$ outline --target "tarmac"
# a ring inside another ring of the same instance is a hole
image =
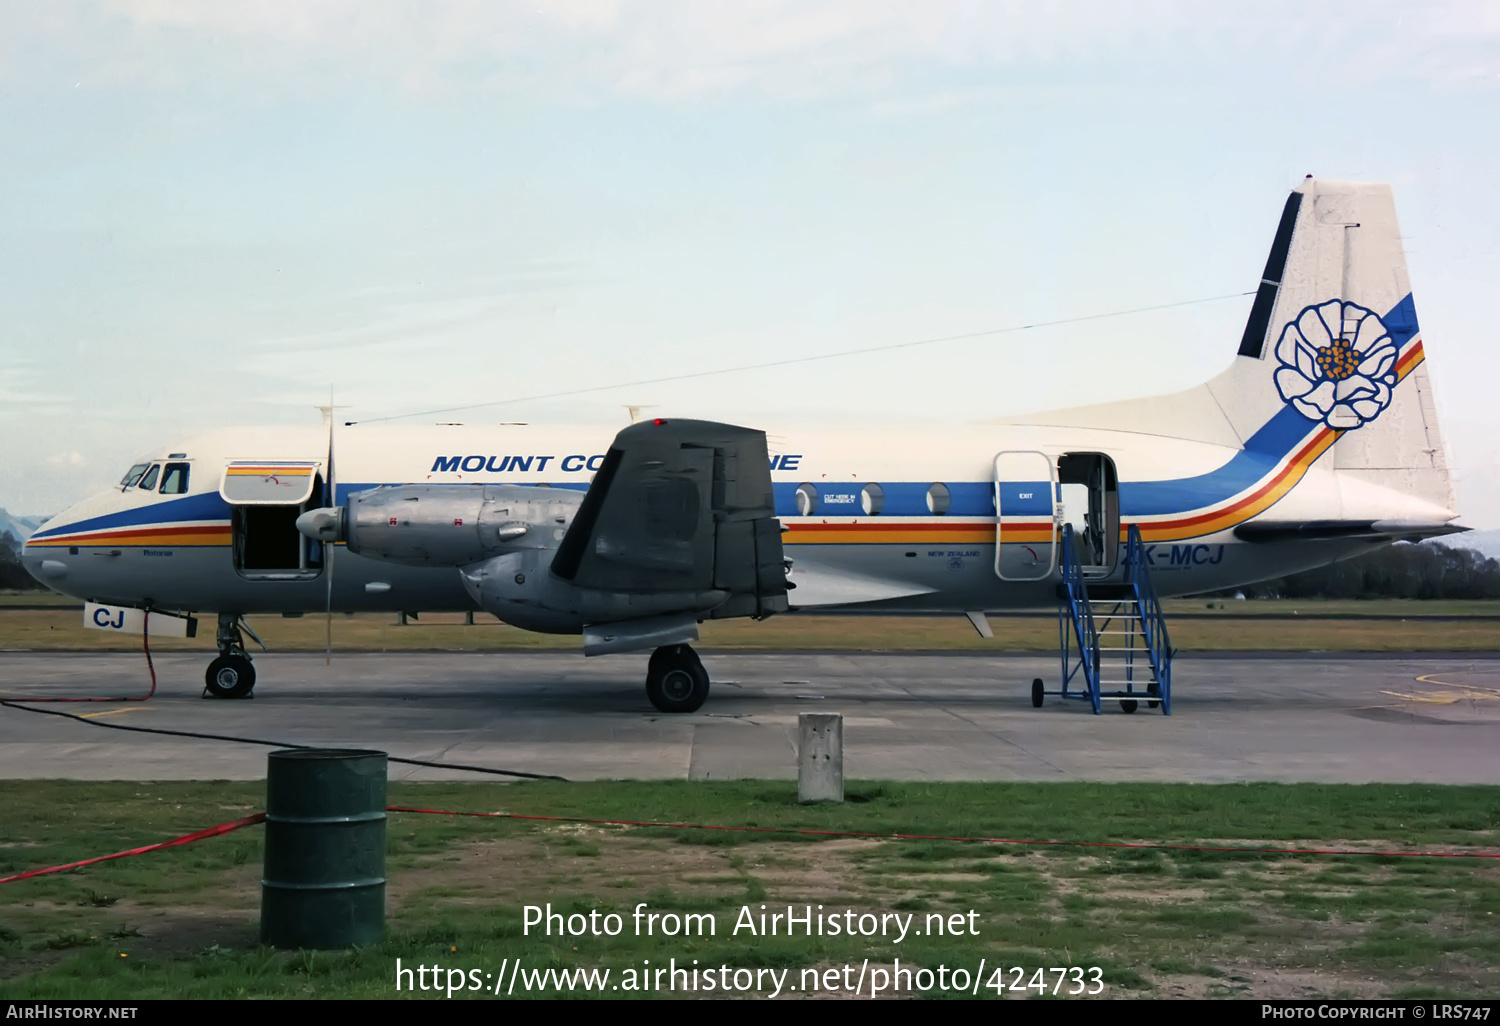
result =
[[[158,691],[148,702],[33,704],[33,708],[73,714],[89,722],[0,707],[0,779],[260,779],[270,746],[106,729],[105,724],[236,736],[303,745],[372,748],[401,757],[586,779],[795,778],[796,717],[803,712],[842,712],[847,779],[1498,783],[1500,775],[1500,658],[1469,655],[1369,655],[1179,656],[1174,665],[1173,716],[1144,706],[1129,716],[1113,706],[1095,717],[1086,704],[1050,698],[1040,710],[1030,706],[1030,681],[1039,676],[1057,687],[1057,657],[976,654],[704,653],[715,686],[700,712],[673,716],[654,711],[644,695],[645,656],[589,658],[567,653],[335,654],[329,667],[321,654],[258,655],[255,697],[231,701],[202,699],[203,653],[157,655]],[[150,682],[139,654],[0,652],[0,698],[15,701],[48,697],[144,694]],[[472,771],[391,765],[391,779],[495,779]]]

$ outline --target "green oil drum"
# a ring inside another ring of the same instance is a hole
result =
[[[350,749],[298,749],[271,752],[268,759],[264,862],[261,914],[261,943],[279,948],[336,949],[377,942],[383,937],[385,906],[385,851],[387,756],[385,752]]]

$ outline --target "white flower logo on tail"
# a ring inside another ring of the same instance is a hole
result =
[[[1282,365],[1275,373],[1275,383],[1283,399],[1309,418],[1341,431],[1357,428],[1376,418],[1389,404],[1397,379],[1395,369],[1400,349],[1379,317],[1369,309],[1337,299],[1307,307],[1286,325],[1274,350]]]

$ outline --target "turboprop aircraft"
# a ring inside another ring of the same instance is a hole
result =
[[[1083,576],[1102,585],[1121,580],[1125,538],[1134,526],[1160,595],[1181,595],[1241,585],[1332,562],[1388,542],[1460,531],[1389,186],[1307,179],[1289,195],[1232,365],[1211,381],[1182,393],[935,430],[887,423],[837,431],[784,425],[765,430],[666,417],[631,424],[610,440],[597,428],[354,425],[328,428],[223,430],[146,455],[114,486],[45,523],[24,546],[25,566],[50,588],[86,601],[163,612],[217,614],[219,654],[205,674],[208,693],[225,698],[248,694],[255,674],[240,631],[249,613],[484,610],[524,630],[582,635],[585,655],[652,650],[646,693],[661,711],[694,711],[706,700],[710,679],[691,647],[702,621],[819,608],[974,614],[1057,602],[1064,537]]]

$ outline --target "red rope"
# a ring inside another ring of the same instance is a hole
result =
[[[501,812],[475,812],[388,806],[386,812],[425,814],[616,826],[754,833],[888,840],[918,840],[1010,845],[1237,853],[1283,855],[1363,856],[1500,859],[1500,852],[1426,852],[1342,849],[1311,849],[1167,844],[1143,842],[1099,842],[868,832],[623,820],[535,815]],[[267,813],[259,812],[243,818],[214,826],[159,843],[93,858],[0,878],[1,884],[57,873],[106,861],[139,855],[195,842],[263,822]]]
[[[47,875],[111,860],[134,856],[187,844],[200,840],[220,835],[263,822],[266,817],[265,812],[259,812],[246,817],[214,826],[159,843],[71,863],[34,870],[0,879],[1,884]]]
[[[148,631],[150,610],[146,609],[143,618],[143,646],[151,681],[150,691],[144,696],[97,697],[28,697],[24,701],[42,703],[112,702],[143,702],[153,697],[157,687],[157,679],[149,646],[149,636]],[[0,883],[6,882],[0,879]]]
[[[1343,855],[1421,857],[1466,857],[1500,859],[1500,852],[1420,852],[1338,849],[1306,849],[1164,844],[1156,843],[1097,842],[863,832],[642,821],[633,821],[530,815],[500,812],[467,812],[391,806],[387,812],[399,812],[636,827],[647,827],[757,833],[776,833],[811,836],[903,840],[922,840],[1039,846],[1067,846],[1091,848],[1140,849],[1176,851],[1231,852],[1286,855]]]

